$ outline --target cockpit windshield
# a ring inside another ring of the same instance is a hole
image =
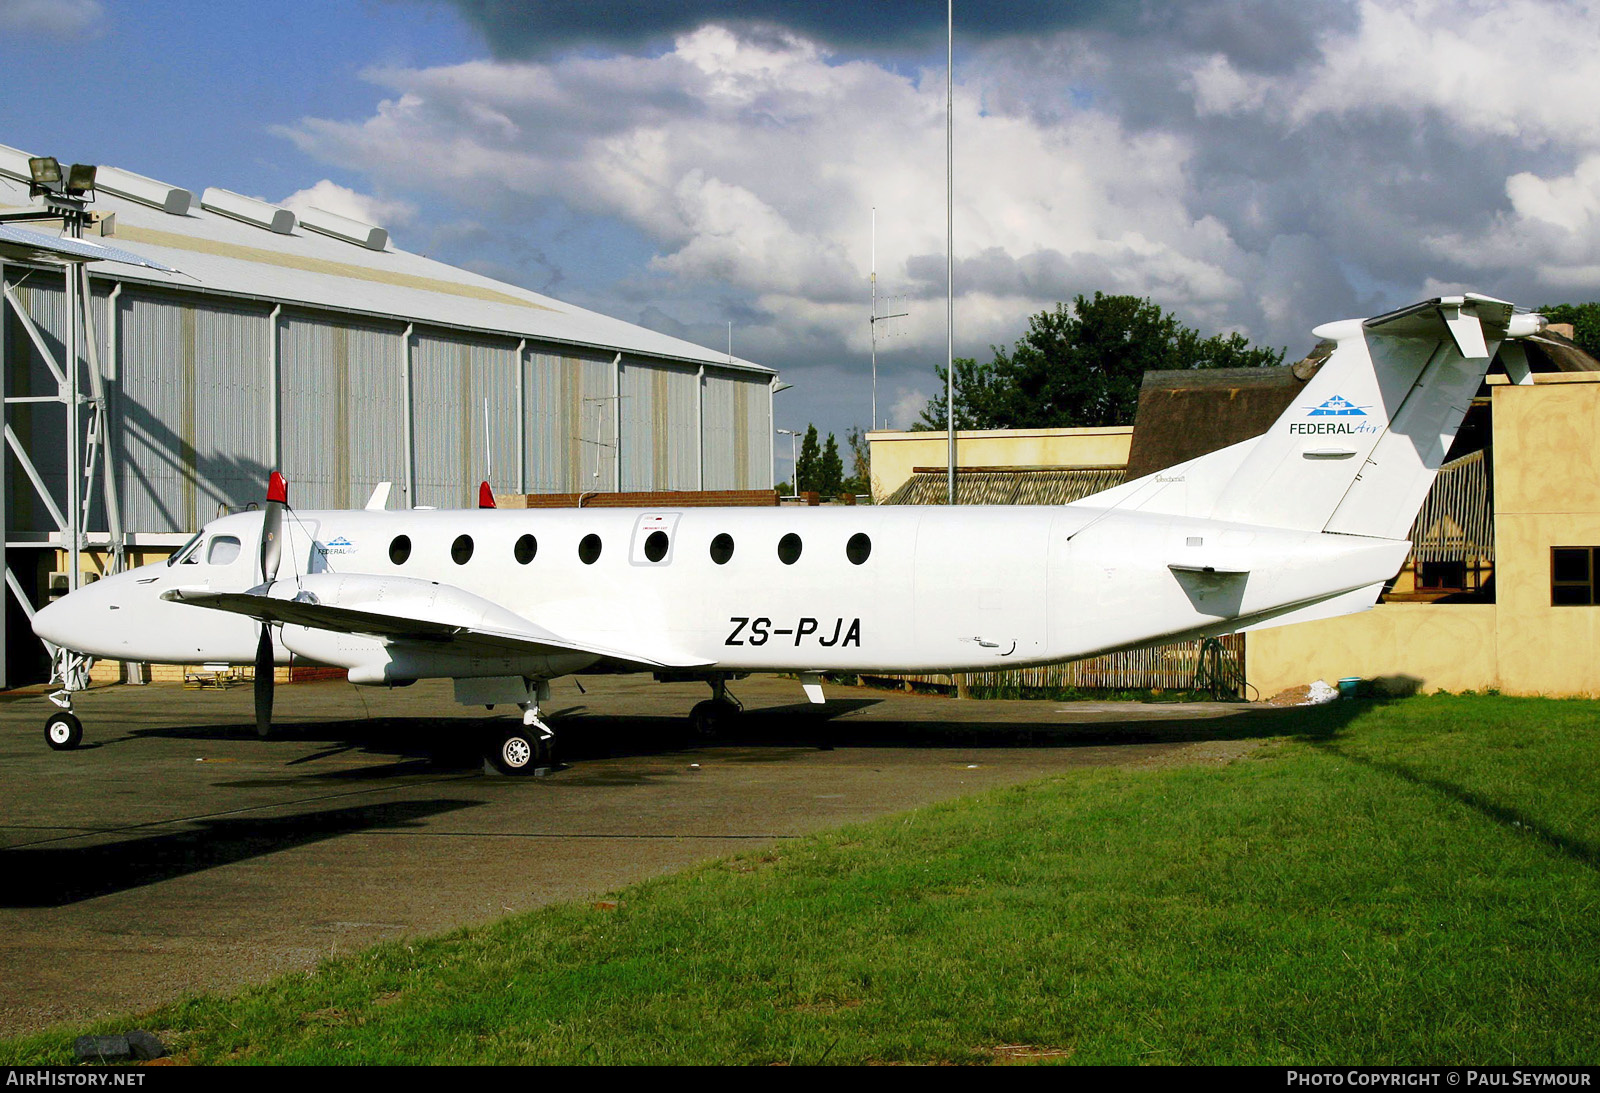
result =
[[[197,552],[200,543],[205,534],[204,530],[198,532],[167,560],[167,566],[171,566],[182,563],[190,563],[198,561]]]

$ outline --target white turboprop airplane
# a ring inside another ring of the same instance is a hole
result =
[[[526,773],[548,762],[553,734],[539,714],[551,679],[585,671],[650,671],[663,678],[706,680],[714,693],[690,715],[705,730],[737,711],[725,682],[752,672],[798,673],[810,700],[821,703],[821,673],[972,671],[1060,662],[1120,649],[1337,616],[1369,608],[1410,551],[1405,536],[1496,353],[1516,380],[1526,379],[1527,358],[1514,340],[1542,331],[1545,319],[1484,295],[1438,298],[1374,318],[1327,323],[1314,332],[1337,346],[1289,409],[1263,435],[1063,506],[399,511],[288,511],[284,482],[275,472],[265,509],[215,519],[169,560],[91,583],[36,613],[34,631],[54,649],[62,690],[45,733],[52,748],[76,747],[83,731],[70,706],[91,657],[170,663],[256,663],[258,729],[270,724],[272,668],[296,657],[345,668],[353,684],[396,686],[448,676],[462,704],[517,703],[525,716],[495,739],[489,757],[506,773]]]

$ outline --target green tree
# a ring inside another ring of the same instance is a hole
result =
[[[1239,333],[1204,338],[1148,299],[1096,292],[1092,300],[1077,295],[1070,311],[1064,303],[1030,317],[1027,331],[1010,352],[993,346],[994,361],[983,366],[967,358],[955,362],[955,410],[957,427],[968,429],[1100,426],[1131,424],[1136,409],[1139,388],[1145,372],[1154,370],[1267,366],[1282,363],[1283,352],[1254,347]],[[945,397],[931,399],[916,427],[926,429],[946,428]],[[935,369],[943,384],[944,369]]]
[[[796,492],[801,493],[818,490],[819,468],[821,456],[817,427],[811,424],[804,436],[796,462],[794,478]]]
[[[870,451],[864,430],[859,426],[853,426],[847,434],[847,441],[851,454],[851,475],[843,481],[843,491],[856,495],[866,495],[871,493],[870,460]]]
[[[829,432],[819,464],[817,490],[822,497],[828,499],[836,498],[843,490],[843,464],[834,434]]]

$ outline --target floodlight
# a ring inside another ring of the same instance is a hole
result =
[[[93,193],[95,187],[96,171],[95,165],[75,164],[71,165],[66,178],[65,189],[67,194],[73,196],[85,196]],[[59,164],[57,168],[59,175]]]
[[[61,183],[62,179],[61,170],[59,162],[55,157],[30,157],[29,166],[33,184],[38,187],[46,189],[53,189]]]

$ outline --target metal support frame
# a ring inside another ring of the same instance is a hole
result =
[[[0,329],[9,307],[57,384],[55,396],[12,394],[8,386],[4,359],[0,357],[0,402],[5,450],[9,450],[51,517],[59,544],[66,551],[69,592],[82,585],[82,554],[88,538],[87,531],[97,492],[101,501],[111,555],[109,572],[125,569],[127,538],[122,524],[114,448],[110,441],[109,402],[93,313],[93,293],[86,260],[67,257],[61,260],[67,307],[63,336],[64,360],[57,360],[9,277],[0,277]],[[53,402],[62,404],[66,420],[66,450],[64,456],[67,488],[64,507],[53,498],[34,460],[9,424],[9,407],[22,404],[41,405]],[[31,619],[36,610],[25,588],[10,567],[6,546],[21,545],[10,540],[11,497],[1,499],[0,565],[7,587]],[[56,676],[68,695],[86,683],[87,660],[51,648]],[[81,238],[88,216],[82,208],[54,201],[50,208],[63,220],[70,238]],[[120,282],[109,296],[109,329],[115,339]],[[0,636],[0,687],[6,686],[5,645]],[[113,342],[107,360],[114,368],[118,349]],[[10,483],[0,483],[0,494],[6,494]],[[87,373],[88,393],[81,386]]]

